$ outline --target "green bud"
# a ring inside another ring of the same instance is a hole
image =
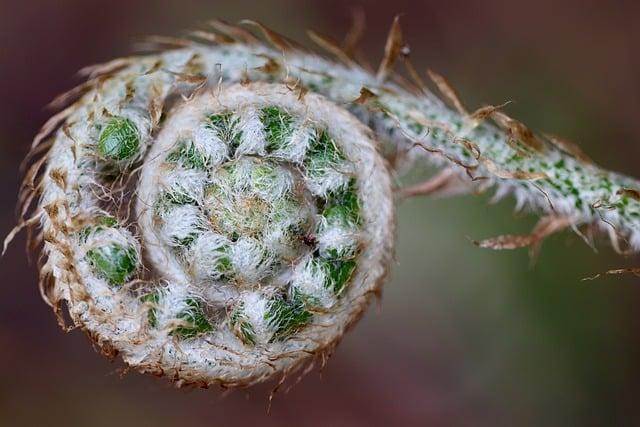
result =
[[[121,117],[113,117],[101,131],[97,148],[100,155],[117,161],[129,159],[135,155],[139,149],[140,141],[139,134],[135,124],[129,119]]]
[[[230,111],[217,114],[213,114],[208,117],[209,122],[208,126],[216,131],[219,138],[224,142],[228,144],[230,153],[233,154],[238,146],[240,145],[241,139],[241,132],[238,128],[238,119],[234,117]]]
[[[93,249],[87,252],[87,257],[97,275],[108,281],[111,285],[123,285],[131,275],[137,269],[137,256],[134,248],[126,248],[117,244],[113,244]]]
[[[286,145],[287,140],[291,134],[293,126],[293,117],[287,113],[282,111],[276,107],[268,107],[261,110],[260,114],[260,118],[264,128],[266,136],[267,149],[270,151],[281,149]]]
[[[203,154],[198,151],[192,143],[180,143],[177,148],[168,155],[166,161],[173,163],[181,163],[185,168],[189,169],[206,170],[207,168],[208,159]]]
[[[232,271],[233,267],[231,258],[228,254],[230,249],[225,245],[220,251],[224,253],[225,255],[219,257],[216,261],[214,266],[215,270],[221,273],[223,278]]]
[[[353,179],[346,189],[341,189],[330,192],[327,198],[323,211],[323,215],[330,224],[345,225],[359,225],[361,221],[360,214],[360,204],[355,186],[355,182]]]
[[[356,267],[356,263],[354,259],[345,260],[341,260],[325,260],[321,261],[321,265],[326,274],[325,287],[333,290],[336,295],[340,294],[345,287],[345,286],[351,278]]]
[[[278,179],[278,170],[273,165],[266,163],[262,163],[257,165],[253,168],[251,173],[252,187],[259,192],[269,192],[271,188],[275,185]]]
[[[201,305],[197,300],[189,298],[186,302],[189,308],[177,315],[177,318],[187,322],[187,325],[176,328],[173,333],[183,338],[191,338],[196,336],[213,330],[213,326],[209,322],[204,315]]]
[[[271,328],[275,329],[272,341],[278,340],[286,337],[293,333],[298,329],[308,323],[312,317],[312,313],[306,310],[303,299],[295,296],[298,294],[294,294],[294,298],[290,301],[285,300],[282,295],[274,295],[267,304],[267,309],[264,315],[264,319]]]
[[[323,176],[328,169],[336,169],[345,159],[345,157],[336,144],[326,131],[318,131],[316,135],[312,141],[306,154],[306,158],[304,164],[308,174],[312,176]]]

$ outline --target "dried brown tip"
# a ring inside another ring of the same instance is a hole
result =
[[[100,85],[106,78],[105,76],[100,76],[82,83],[54,98],[47,106],[48,109],[54,110],[58,110],[75,101],[91,90]]]
[[[154,51],[176,49],[192,46],[194,42],[185,38],[152,35],[144,38],[142,42],[136,44],[136,48],[143,51],[147,50]]]
[[[13,228],[10,232],[5,238],[3,242],[3,247],[0,256],[4,256],[7,250],[9,245],[13,240],[18,233],[24,229],[32,227],[36,225],[40,221],[43,211],[39,211],[26,221],[20,221],[20,223]]]
[[[589,164],[593,165],[595,164],[591,158],[587,155],[582,150],[577,144],[573,142],[555,135],[547,133],[543,135],[549,142],[562,151],[568,154],[577,159]]]
[[[366,87],[363,86],[360,90],[360,94],[359,97],[352,101],[352,103],[363,105],[367,105],[371,100],[376,99],[378,95]]]
[[[266,74],[276,75],[280,71],[281,67],[279,62],[275,59],[267,55],[258,55],[256,56],[261,57],[266,60],[264,64],[258,67],[255,67],[254,70],[260,71]]]
[[[217,33],[198,30],[189,32],[189,35],[193,38],[216,44],[231,44],[236,43],[234,39],[226,35]]]
[[[377,72],[377,79],[383,81],[388,78],[397,59],[401,52],[402,46],[402,34],[399,20],[400,16],[398,14],[394,19],[385,44],[385,53]]]
[[[480,241],[473,241],[477,246],[495,250],[511,250],[530,246],[532,255],[536,255],[544,239],[574,224],[575,221],[570,217],[562,216],[548,216],[541,219],[530,234],[526,235],[504,235],[493,238]]]
[[[96,64],[84,67],[79,70],[78,73],[79,76],[87,78],[91,80],[97,77],[105,75],[111,75],[116,72],[130,65],[131,63],[131,58],[120,58],[104,63]]]
[[[413,64],[410,58],[411,51],[409,45],[404,45],[401,50],[401,56],[404,65],[410,77],[419,90],[423,94],[431,94],[424,81],[420,76]]]
[[[322,49],[335,57],[343,63],[351,66],[355,65],[355,61],[338,45],[336,41],[332,40],[328,36],[323,36],[311,30],[307,30],[307,34],[310,39],[317,45]]]
[[[427,73],[445,99],[462,115],[468,116],[469,114],[458,94],[449,81],[443,76],[428,68]]]
[[[616,191],[616,195],[624,197],[628,197],[636,201],[640,201],[640,191],[635,189],[627,188],[622,188]]]
[[[256,37],[249,31],[241,27],[227,22],[219,19],[215,19],[207,22],[207,24],[215,30],[222,35],[227,37],[237,42],[245,44],[259,44],[260,40]]]
[[[519,121],[510,117],[506,114],[499,110],[496,110],[491,113],[491,118],[502,128],[508,132],[509,140],[509,144],[511,145],[519,143],[523,144],[524,146],[537,152],[543,152],[545,147],[543,142],[537,138],[529,128]],[[520,151],[519,147],[515,147],[516,151]]]
[[[156,84],[152,84],[151,89],[152,94],[150,98],[148,108],[149,114],[151,121],[151,125],[152,129],[157,128],[161,118],[163,110],[164,102],[164,98],[162,94],[161,88]],[[205,83],[207,78],[204,78]]]
[[[366,18],[364,10],[361,6],[352,8],[352,20],[351,25],[342,43],[342,49],[349,57],[353,57],[356,53],[357,47],[364,34],[366,23]]]
[[[481,107],[474,111],[470,116],[473,121],[477,124],[481,123],[488,119],[493,113],[500,110],[506,106],[511,103],[511,101],[507,101],[502,104],[494,106],[495,105],[489,105]]]
[[[294,42],[290,40],[286,37],[272,30],[261,23],[257,21],[249,20],[244,20],[240,21],[241,24],[253,26],[259,29],[270,44],[274,47],[284,52],[287,52],[296,49],[300,49],[300,47]]]
[[[63,123],[75,109],[73,105],[56,114],[49,119],[48,119],[34,138],[30,148],[33,151]]]

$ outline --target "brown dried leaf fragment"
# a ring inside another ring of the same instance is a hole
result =
[[[298,93],[297,100],[299,101],[303,101],[306,95],[309,91],[310,90],[306,87],[300,84],[298,84],[295,89]]]
[[[40,186],[41,180],[39,178],[36,184],[36,179],[39,175],[47,159],[47,155],[44,155],[30,166],[24,178],[19,191],[19,206],[24,215],[29,208]]]
[[[176,75],[176,81],[186,83],[192,85],[201,86],[207,83],[207,77],[203,75],[197,74],[193,74],[181,73]]]
[[[591,158],[585,154],[577,144],[573,142],[555,135],[546,133],[542,135],[553,145],[557,148],[566,153],[572,156],[577,159],[589,164],[593,165],[595,164]]]
[[[508,132],[508,144],[518,151],[517,144],[518,142],[531,149],[537,152],[543,152],[545,147],[543,142],[536,137],[528,127],[519,121],[510,117],[497,109],[491,113],[491,118],[502,128]]]
[[[259,44],[260,42],[258,38],[254,36],[251,32],[241,27],[227,22],[219,19],[215,19],[207,22],[207,24],[220,33],[225,36],[235,41],[240,42],[246,44]]]
[[[377,79],[383,81],[387,79],[392,70],[393,66],[401,52],[402,46],[402,34],[399,19],[399,14],[394,19],[386,41],[385,49],[385,53],[377,72]]]
[[[478,145],[466,138],[454,138],[453,141],[455,143],[463,146],[473,157],[476,161],[480,161],[481,157],[482,157],[482,153]]]
[[[0,256],[4,256],[7,250],[9,245],[13,240],[18,233],[25,228],[30,228],[38,224],[39,224],[43,211],[39,209],[32,217],[26,220],[21,220],[11,231],[5,238],[3,242],[3,247]]]
[[[531,247],[531,253],[534,257],[538,252],[540,247],[545,238],[562,230],[574,224],[575,221],[570,217],[562,216],[546,216],[541,219],[530,234],[526,235],[504,235],[493,238],[480,241],[474,241],[474,244],[482,248],[486,248],[496,250],[510,250],[527,247]]]
[[[362,105],[366,105],[372,100],[377,98],[378,96],[372,91],[366,87],[363,86],[360,90],[360,96],[351,102],[357,104]]]
[[[164,100],[160,86],[157,84],[152,84],[151,89],[151,95],[149,100],[149,104],[148,108],[151,121],[151,125],[152,129],[156,128],[160,122],[163,110]],[[206,77],[205,80],[206,83]]]
[[[284,52],[290,51],[295,48],[299,49],[298,45],[284,36],[272,30],[261,23],[257,21],[249,20],[245,19],[245,20],[240,21],[241,24],[253,26],[258,28],[262,33],[270,44],[274,47]]]
[[[152,66],[141,75],[145,76],[150,75],[158,71],[162,68],[163,64],[163,60],[159,59],[154,62]]]
[[[352,20],[351,25],[342,43],[342,49],[346,52],[349,57],[353,57],[356,51],[358,43],[359,43],[363,36],[366,25],[366,19],[364,11],[362,7],[355,7],[352,11]]]
[[[484,106],[479,108],[472,113],[471,113],[470,117],[477,125],[483,122],[491,116],[495,112],[500,110],[512,102],[507,100],[505,103],[496,106],[490,105]]]
[[[31,145],[31,149],[32,151],[56,130],[76,109],[78,107],[72,105],[56,114],[47,120],[35,137]],[[25,161],[25,163],[30,157],[29,155]]]
[[[78,71],[78,75],[89,79],[93,79],[100,76],[107,75],[111,75],[116,72],[123,69],[131,64],[131,58],[120,58],[104,63],[96,64],[88,66],[82,68]]]
[[[55,110],[59,109],[75,101],[88,92],[97,87],[107,78],[104,76],[99,76],[82,83],[71,89],[59,95],[50,102],[47,106],[47,108]]]
[[[307,30],[307,34],[310,39],[323,50],[334,56],[343,63],[351,66],[355,65],[355,61],[339,46],[337,42],[333,40],[326,36],[321,35],[311,30]]]
[[[437,73],[432,70],[428,69],[427,73],[445,99],[461,114],[466,116],[470,115],[467,110],[460,98],[457,92],[453,87],[449,81],[443,76]]]
[[[261,66],[253,68],[254,70],[262,72],[268,74],[274,75],[279,73],[281,68],[280,63],[275,59],[267,55],[256,55],[262,58],[266,59],[266,62]]]
[[[232,44],[236,42],[234,39],[226,35],[222,34],[198,30],[189,32],[190,36],[196,39],[205,41],[210,43],[219,44]]]
[[[398,193],[400,197],[405,198],[419,196],[444,197],[449,197],[471,193],[479,187],[470,180],[464,178],[458,173],[451,168],[446,168],[422,183],[398,189]]]
[[[120,100],[119,105],[122,109],[124,107],[132,101],[135,95],[136,91],[136,84],[135,80],[128,80],[125,85],[125,95],[121,101]]]
[[[47,154],[53,144],[53,140],[50,139],[29,152],[29,157],[36,160],[29,165],[28,160],[20,164],[20,172],[24,173],[24,177],[20,185],[20,189],[18,193],[18,207],[24,207],[24,202],[29,201],[35,196],[32,194],[36,189],[36,180],[44,164],[47,160]],[[27,169],[27,164],[30,167]]]
[[[640,201],[640,191],[635,189],[627,188],[621,188],[616,191],[616,195],[624,197],[628,197],[636,201]]]
[[[64,190],[66,187],[66,182],[67,180],[65,171],[59,168],[55,168],[57,169],[53,169],[49,172],[49,176],[54,183],[61,189]]]
[[[409,45],[404,45],[401,50],[401,56],[403,60],[403,63],[409,75],[422,94],[431,94],[424,81],[420,76],[410,59],[411,51]]]
[[[154,35],[143,38],[143,42],[137,45],[138,48],[144,50],[162,50],[179,48],[183,48],[193,46],[194,42],[188,39],[183,38]]]

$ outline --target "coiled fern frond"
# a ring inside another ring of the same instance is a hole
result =
[[[431,94],[411,65],[397,19],[390,30],[383,61],[376,71],[359,64],[348,49],[312,32],[311,37],[330,57],[321,56],[252,21],[241,27],[214,20],[208,30],[195,32],[188,39],[152,38],[155,53],[119,59],[83,70],[89,81],[53,102],[63,110],[50,120],[35,139],[20,202],[24,219],[17,229],[37,226],[42,247],[41,293],[62,320],[61,306],[66,305],[74,325],[84,329],[107,355],[121,354],[125,362],[138,370],[169,377],[184,384],[244,386],[289,373],[331,352],[348,327],[357,321],[372,296],[378,293],[394,254],[394,218],[392,175],[428,162],[441,167],[443,172],[424,184],[396,190],[400,196],[477,192],[495,188],[498,197],[513,193],[520,207],[529,206],[544,217],[530,236],[503,236],[477,243],[481,246],[499,249],[538,245],[545,236],[569,226],[588,240],[593,233],[605,231],[619,250],[640,250],[640,184],[633,179],[600,169],[573,145],[552,136],[539,135],[503,112],[502,106],[487,106],[469,112],[443,76],[428,73],[446,102]],[[393,70],[399,61],[406,67],[404,75]],[[247,29],[256,27],[266,41]]]

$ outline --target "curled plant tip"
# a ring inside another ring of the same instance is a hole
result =
[[[40,292],[64,326],[62,307],[67,306],[73,325],[86,331],[106,355],[120,354],[127,364],[140,371],[166,376],[182,384],[244,386],[291,373],[332,351],[347,329],[359,319],[372,295],[378,294],[393,255],[395,224],[391,176],[431,162],[444,170],[429,182],[399,190],[402,196],[459,194],[496,188],[496,198],[514,194],[519,209],[528,207],[546,217],[530,236],[509,236],[478,243],[491,248],[537,247],[545,236],[571,225],[609,233],[613,242],[624,241],[633,250],[640,250],[640,205],[637,180],[598,168],[574,147],[537,134],[502,111],[504,105],[481,108],[470,114],[445,77],[430,74],[452,109],[430,93],[409,61],[398,18],[394,19],[381,65],[375,72],[356,61],[355,43],[361,32],[361,19],[342,45],[311,32],[311,38],[335,59],[326,59],[253,20],[241,26],[216,20],[187,38],[154,37],[146,44],[147,55],[130,57],[83,69],[88,81],[54,101],[63,110],[48,121],[34,139],[19,200],[22,220],[5,242],[5,246],[21,228],[39,226],[38,239],[42,246]],[[398,58],[404,61],[410,81],[393,70]]]
[[[66,300],[73,321],[87,331],[103,349],[119,351],[126,363],[142,371],[163,374],[186,383],[243,386],[292,371],[318,355],[332,351],[348,326],[357,320],[384,277],[393,251],[393,204],[388,170],[369,131],[350,113],[315,92],[300,97],[283,83],[228,84],[194,92],[186,100],[162,107],[167,116],[156,133],[149,133],[152,110],[139,119],[141,126],[126,118],[140,104],[148,105],[152,85],[160,85],[167,97],[179,73],[168,75],[159,70],[149,74],[123,73],[100,89],[104,105],[92,98],[81,98],[69,123],[69,132],[58,132],[42,182],[43,228],[49,237],[44,249],[48,259],[42,273],[55,275],[48,293],[56,306]],[[121,84],[135,90],[130,103],[122,99]],[[108,105],[119,105],[104,119],[98,115]],[[115,183],[129,180],[135,191]],[[79,152],[75,141],[83,141]]]

